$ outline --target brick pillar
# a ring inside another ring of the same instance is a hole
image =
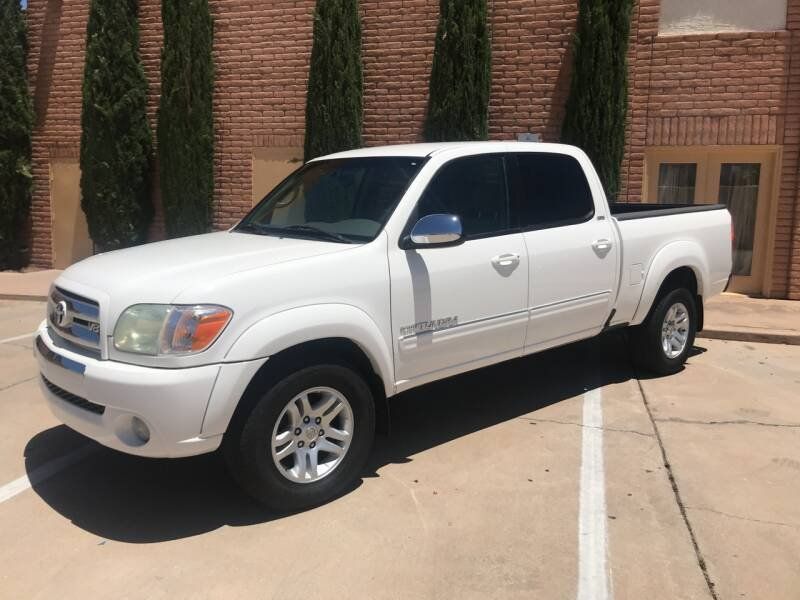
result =
[[[647,137],[648,112],[652,49],[658,30],[660,0],[639,0],[633,8],[630,45],[628,54],[629,70],[629,100],[626,144],[622,167],[622,183],[618,199],[624,202],[641,202],[643,193],[642,188],[644,164],[644,154]]]
[[[80,138],[81,89],[85,47],[85,31],[88,14],[88,2],[64,3],[59,0],[29,0],[26,13],[30,49],[28,59],[29,83],[34,102],[36,120],[32,142],[33,163],[32,168],[34,186],[31,209],[31,262],[33,266],[46,268],[52,265],[53,253],[52,246],[49,168],[51,156],[64,157],[78,157]]]
[[[800,198],[798,192],[798,180],[800,172],[800,0],[788,0],[787,29],[790,34],[790,55],[786,89],[786,113],[783,125],[784,136],[783,159],[775,237],[775,254],[773,272],[773,296],[785,296],[791,299],[800,300]]]

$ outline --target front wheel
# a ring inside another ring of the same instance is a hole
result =
[[[646,321],[632,332],[632,339],[635,362],[640,366],[657,374],[666,375],[678,372],[686,360],[694,342],[696,332],[697,314],[695,299],[688,289],[682,288],[670,291],[660,299]]]
[[[267,507],[282,511],[300,510],[323,503],[339,495],[357,479],[368,457],[373,440],[375,427],[374,403],[369,387],[357,373],[346,367],[335,365],[321,365],[303,369],[288,375],[263,393],[238,431],[231,431],[226,435],[225,452],[230,470],[237,482],[252,496]]]

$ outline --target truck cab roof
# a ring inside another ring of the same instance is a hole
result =
[[[508,152],[516,149],[527,152],[535,151],[573,155],[579,151],[576,147],[563,144],[532,142],[518,142],[510,140],[508,141],[482,141],[442,142],[388,145],[362,148],[354,150],[345,151],[320,157],[313,160],[322,160],[346,158],[385,157],[393,156],[416,157],[429,157],[447,151],[468,151],[476,154],[498,152]]]

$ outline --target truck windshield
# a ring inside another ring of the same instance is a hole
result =
[[[257,234],[307,238],[346,243],[363,243],[373,240],[381,230],[426,159],[418,157],[365,157],[327,160],[308,163],[290,176],[264,198],[236,227],[235,231]]]

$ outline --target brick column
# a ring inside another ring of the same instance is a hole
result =
[[[783,125],[784,137],[783,157],[775,236],[775,254],[773,272],[773,289],[776,296],[785,296],[791,299],[800,300],[800,198],[798,192],[798,178],[800,165],[800,0],[788,0],[787,29],[790,34],[790,54],[786,88],[786,113]]]
[[[628,55],[629,73],[629,100],[626,144],[622,167],[622,179],[619,200],[625,202],[641,202],[643,193],[642,189],[644,162],[644,154],[647,138],[647,130],[653,45],[658,32],[659,10],[660,0],[641,0],[635,4],[632,18],[630,43]]]

